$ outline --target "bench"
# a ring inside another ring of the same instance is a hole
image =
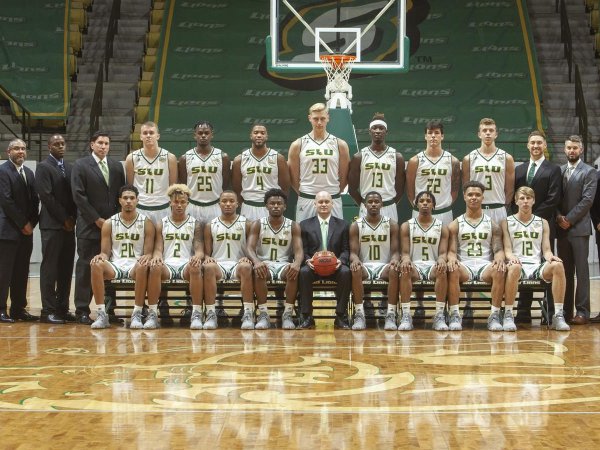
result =
[[[180,280],[168,280],[162,282],[162,290],[167,296],[159,300],[159,314],[165,325],[168,320],[178,315],[183,319],[182,324],[189,324],[189,316],[191,309],[191,301],[187,282]],[[461,310],[464,321],[479,319],[488,319],[490,298],[491,285],[483,282],[472,281],[461,284]],[[242,302],[239,281],[220,281],[217,285],[217,303],[222,302],[222,307],[218,306],[219,326],[226,326],[230,323],[227,317],[232,319],[231,326],[240,326]],[[365,309],[368,325],[373,326],[385,318],[387,299],[387,281],[363,281]],[[313,308],[315,319],[335,318],[336,298],[335,294],[336,282],[327,280],[318,280],[313,284],[314,298]],[[135,281],[131,280],[106,281],[106,285],[114,289],[117,306],[115,312],[118,317],[125,318],[130,316],[133,306]],[[432,317],[435,310],[434,282],[428,281],[418,281],[413,283],[413,293],[423,293],[423,307],[416,305],[413,318],[417,321]],[[547,283],[535,280],[521,280],[519,286],[518,293],[530,292],[538,303],[541,316],[549,323],[547,300]],[[275,312],[278,324],[284,307],[286,283],[281,280],[268,283],[269,291],[267,302],[270,306],[271,316]],[[480,294],[469,298],[470,306],[466,307],[463,301],[466,300],[465,293]],[[353,313],[353,302],[349,301],[349,316]],[[380,307],[374,306],[377,301]]]

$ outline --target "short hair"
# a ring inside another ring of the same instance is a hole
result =
[[[579,145],[583,150],[583,142],[582,138],[578,135],[571,135],[564,141],[570,141],[579,144]]]
[[[535,199],[535,193],[533,189],[527,186],[520,186],[515,193],[515,202],[521,194],[531,198]]]
[[[287,206],[287,196],[284,192],[284,191],[278,188],[271,188],[265,192],[264,199],[265,206],[267,204],[268,200],[272,197],[281,197],[284,201],[284,202]]]
[[[7,150],[9,150],[16,146],[17,143],[21,144],[26,147],[27,147],[27,144],[21,139],[17,138],[10,141],[8,145]]]
[[[105,137],[109,139],[110,142],[110,136],[107,132],[100,130],[92,134],[92,135],[90,138],[90,142],[96,142],[98,138],[103,137]]]
[[[254,130],[255,127],[259,126],[265,128],[265,131],[268,131],[266,125],[262,123],[254,123],[251,127],[251,131]]]
[[[204,126],[208,127],[211,131],[214,131],[214,127],[213,127],[212,123],[206,120],[201,120],[197,122],[196,122],[194,126],[194,131],[196,131],[199,127]]]
[[[167,190],[167,196],[171,199],[176,195],[186,195],[188,199],[188,201],[191,196],[191,191],[187,185],[183,184],[172,184]]]
[[[220,194],[219,199],[221,199],[224,194],[233,194],[236,198],[236,202],[237,200],[237,195],[233,190],[229,189],[227,190],[222,190],[224,191]]]
[[[496,126],[496,122],[492,119],[490,118],[482,118],[479,123],[479,127],[482,125],[492,125]]]
[[[463,193],[466,193],[467,189],[472,187],[477,188],[479,188],[482,192],[483,193],[486,189],[484,185],[480,182],[475,180],[470,180],[463,185]]]
[[[427,195],[431,198],[434,208],[436,205],[436,200],[434,194],[429,191],[425,190],[418,193],[415,198],[415,204],[416,206],[422,196]]]
[[[375,191],[370,191],[366,193],[363,200],[363,203],[365,203],[368,197],[372,195],[376,195],[379,197],[380,201],[384,201],[382,200],[382,196],[379,192]]]
[[[329,111],[328,106],[323,103],[315,103],[310,107],[308,111],[309,115],[314,112],[323,112],[328,113]]]
[[[139,195],[139,190],[134,185],[130,184],[125,184],[119,189],[119,193],[118,197],[121,198],[123,193],[127,191],[135,192],[134,193],[136,197],[136,199]]]
[[[156,128],[157,133],[159,132],[159,128],[157,124],[155,122],[151,121],[146,121],[140,126],[143,127],[147,127]]]
[[[425,129],[425,131],[439,129],[442,134],[444,133],[443,124],[442,122],[436,119],[427,122]]]
[[[47,141],[47,144],[50,145],[53,139],[57,137],[62,138],[64,141],[64,136],[63,136],[59,133],[55,133],[51,135],[50,135]]]
[[[533,137],[540,137],[546,140],[544,133],[539,130],[533,130],[533,131],[529,133],[527,141],[528,139],[528,141]]]

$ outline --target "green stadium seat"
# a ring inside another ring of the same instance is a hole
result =
[[[158,10],[154,9],[151,13],[151,24],[156,25],[160,25],[162,22],[164,14],[164,10]]]
[[[160,40],[160,32],[155,32],[151,31],[146,34],[146,47],[149,48],[156,48],[159,46]]]

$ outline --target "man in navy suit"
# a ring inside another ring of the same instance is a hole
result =
[[[589,238],[592,233],[590,211],[595,197],[597,185],[597,176],[594,168],[586,164],[580,159],[583,152],[583,143],[579,136],[573,135],[566,140],[564,151],[569,162],[561,167],[563,188],[559,211],[556,218],[558,243],[558,255],[563,261],[566,278],[566,285],[564,305],[565,321],[572,317],[571,324],[582,325],[588,323],[590,316],[590,285],[588,260],[589,248]],[[574,305],[576,310],[576,315],[572,316]],[[575,290],[575,273],[577,277],[577,284]]]
[[[300,303],[302,317],[298,328],[305,329],[315,328],[315,323],[312,313],[313,289],[312,285],[313,281],[323,278],[315,273],[312,258],[316,252],[324,250],[333,252],[338,260],[336,272],[332,275],[324,278],[335,280],[337,284],[336,292],[337,296],[336,317],[333,327],[343,329],[349,329],[348,314],[348,305],[351,286],[351,273],[349,267],[349,225],[342,219],[332,216],[333,202],[331,194],[323,191],[316,194],[315,201],[317,216],[304,220],[300,224],[304,253],[304,264],[301,269],[299,277],[300,293]],[[327,236],[326,243],[323,242],[323,235]]]
[[[522,186],[527,186],[533,188],[535,195],[535,202],[532,213],[548,221],[550,233],[549,237],[551,250],[555,253],[556,223],[556,210],[561,199],[562,181],[560,167],[544,158],[547,145],[544,135],[539,131],[535,130],[529,134],[527,146],[530,154],[529,162],[518,165],[515,169],[515,180],[514,193]],[[519,298],[517,315],[515,319],[517,323],[531,323],[531,313],[532,293],[520,293]],[[549,317],[553,317],[555,310],[551,289],[547,289]],[[513,212],[518,212],[518,207],[513,203]]]
[[[40,268],[40,287],[42,306],[40,321],[45,323],[62,324],[67,321],[74,322],[76,318],[69,310],[69,302],[75,251],[75,224],[77,210],[72,197],[70,176],[71,178],[72,165],[63,160],[66,150],[65,138],[58,133],[50,137],[48,141],[49,154],[46,160],[40,163],[36,168],[35,187],[41,202],[40,225],[42,249],[42,260]]]
[[[118,212],[118,202],[119,190],[125,183],[124,170],[122,164],[107,157],[110,147],[110,137],[106,132],[98,131],[90,138],[91,154],[76,161],[73,167],[71,179],[73,199],[77,207],[77,225],[76,230],[78,259],[76,264],[75,297],[76,316],[78,323],[91,324],[89,305],[92,299],[90,260],[100,252],[101,227],[107,219]]]
[[[39,200],[35,190],[34,172],[23,165],[27,155],[26,143],[18,138],[10,142],[7,150],[8,160],[0,166],[0,323],[12,323],[16,320],[32,321],[40,319],[26,312],[27,301],[26,296],[30,258],[33,247],[33,231],[38,221]],[[7,312],[7,302],[9,291],[11,299],[10,316]]]

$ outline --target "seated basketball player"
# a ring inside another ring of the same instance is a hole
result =
[[[294,306],[298,287],[298,276],[303,258],[303,251],[301,237],[301,231],[299,225],[284,216],[288,198],[282,190],[273,188],[268,190],[264,196],[264,203],[269,214],[252,223],[248,240],[247,253],[254,264],[254,291],[256,295],[259,313],[255,327],[257,329],[267,329],[270,325],[270,320],[267,308],[267,280],[280,280],[287,281],[285,293],[286,301],[282,319],[282,325],[284,329],[294,329],[295,325],[292,319]]]
[[[535,202],[535,192],[529,187],[521,186],[515,194],[515,202],[519,211],[501,222],[503,234],[504,249],[508,265],[505,288],[505,324],[507,313],[511,315],[520,279],[528,279],[541,280],[547,283],[552,283],[552,292],[555,304],[555,313],[552,319],[552,328],[558,331],[566,331],[571,330],[564,317],[563,308],[566,280],[562,260],[552,253],[549,238],[549,226],[546,220],[533,214],[532,209]]]
[[[355,308],[355,313],[352,330],[365,330],[366,322],[363,303],[364,291],[362,281],[366,279],[373,280],[388,280],[387,296],[388,300],[388,308],[396,308],[398,299],[399,265],[398,224],[388,217],[380,215],[383,204],[382,196],[378,192],[372,191],[365,194],[364,204],[367,215],[360,218],[350,226],[349,234],[350,244],[350,267],[352,274],[352,289]]]
[[[448,230],[441,220],[433,216],[436,202],[434,195],[427,191],[420,191],[415,198],[415,205],[418,209],[418,216],[402,224],[400,231],[400,236],[402,252],[400,286],[402,311],[398,330],[404,331],[413,330],[411,311],[411,296],[413,281],[422,280],[435,281],[436,311],[433,320],[433,330],[458,330],[462,328],[460,318],[458,314],[458,298],[453,298],[449,306],[451,310],[449,327],[445,320],[444,312],[447,289],[447,264]],[[389,311],[385,324],[385,330],[395,329],[395,316]]]
[[[201,223],[186,212],[191,192],[185,184],[174,184],[169,187],[166,193],[170,200],[170,214],[157,225],[153,255],[148,284],[148,299],[150,304],[157,303],[161,288],[161,280],[188,280],[193,307],[190,329],[203,329],[202,305],[203,289],[201,266],[204,254]],[[141,309],[136,306],[132,317],[131,328],[141,328]],[[213,308],[212,318],[216,319]]]
[[[151,221],[137,211],[138,189],[131,185],[123,185],[119,192],[119,201],[121,208],[121,212],[114,215],[104,222],[101,231],[101,252],[91,259],[91,281],[93,294],[97,308],[97,318],[90,326],[95,329],[110,328],[108,315],[104,307],[104,297],[105,291],[104,280],[111,280],[130,279],[135,281],[135,305],[141,308],[145,301],[148,271],[151,260],[154,242],[155,229]],[[146,328],[154,328],[158,327],[157,308],[156,303],[150,306]]]
[[[218,326],[215,314],[215,303],[218,280],[239,280],[240,282],[244,311],[242,328],[254,328],[254,308],[252,278],[252,262],[245,256],[247,235],[250,227],[245,217],[235,213],[238,206],[237,195],[232,191],[228,190],[221,193],[219,199],[220,215],[213,219],[204,228],[204,239],[205,257],[203,265],[204,275],[204,296],[207,314],[203,329],[214,329]]]
[[[314,202],[317,215],[301,222],[300,224],[304,255],[304,264],[301,269],[299,278],[300,288],[300,302],[302,318],[298,328],[308,329],[316,327],[313,315],[313,281],[324,278],[337,281],[336,298],[337,296],[336,317],[333,327],[343,329],[349,329],[348,314],[348,305],[351,283],[351,274],[348,266],[349,258],[349,226],[345,221],[332,215],[333,204],[332,195],[325,191],[321,191],[316,194]],[[337,259],[337,266],[334,274],[326,277],[322,277],[316,273],[312,261],[313,255],[320,251],[329,251],[334,253]]]
[[[466,205],[466,212],[452,222],[449,226],[448,272],[448,301],[450,305],[450,316],[458,315],[458,301],[460,293],[460,283],[473,280],[491,283],[491,294],[492,300],[491,313],[488,319],[488,331],[514,330],[514,321],[511,314],[505,316],[504,325],[500,319],[500,308],[504,292],[505,274],[505,257],[502,240],[502,231],[499,225],[492,222],[491,218],[483,213],[482,206],[485,188],[479,181],[469,181],[463,185],[463,195]]]

